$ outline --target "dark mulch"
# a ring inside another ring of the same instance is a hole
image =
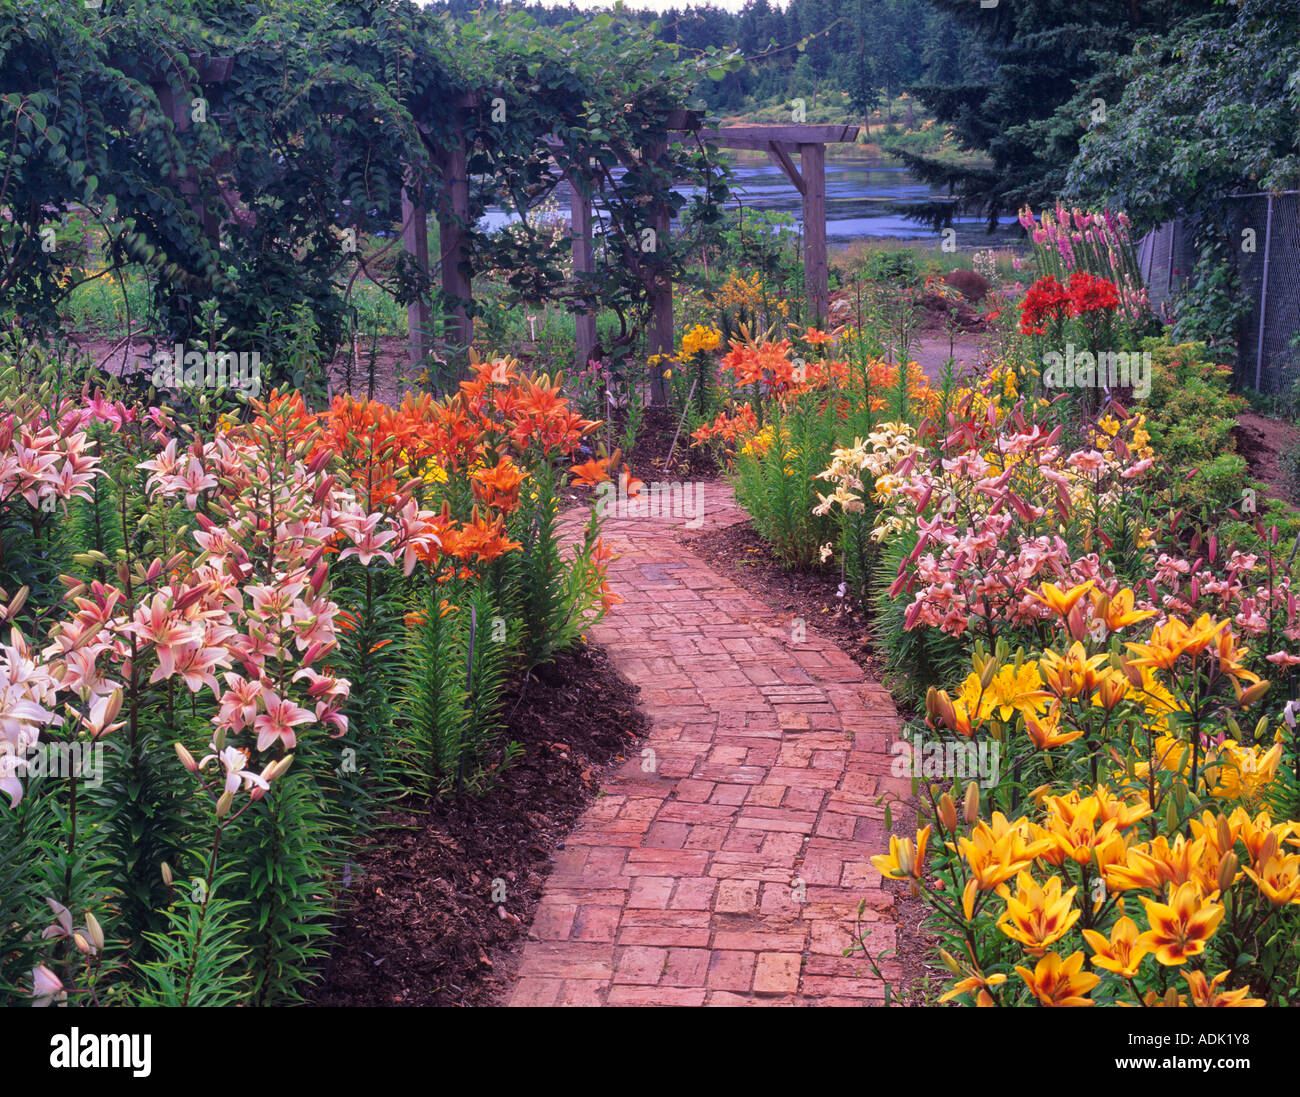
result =
[[[1298,502],[1295,484],[1280,460],[1286,453],[1300,444],[1300,430],[1294,424],[1246,410],[1239,414],[1234,434],[1238,452],[1247,460],[1250,475],[1268,485],[1270,496],[1294,505]]]
[[[508,738],[523,744],[523,755],[483,798],[446,799],[390,814],[390,828],[376,830],[363,844],[349,906],[344,910],[324,983],[313,997],[317,1006],[438,1006],[494,1004],[502,992],[536,908],[552,855],[599,789],[603,768],[624,758],[648,730],[637,705],[637,688],[617,672],[601,649],[582,648],[537,671],[525,689],[517,682],[507,698]],[[506,901],[492,902],[493,880],[505,881]]]
[[[631,464],[634,475],[649,482],[648,472],[656,479],[667,477],[683,480],[711,479],[717,477],[720,468],[710,451],[692,445],[686,426],[682,427],[673,450],[673,440],[680,422],[680,415],[666,408],[648,408],[631,455]],[[673,457],[671,470],[665,466],[671,449]]]
[[[872,677],[878,677],[883,669],[883,659],[871,648],[869,638],[869,618],[865,610],[839,597],[840,575],[836,570],[818,571],[787,570],[776,558],[761,537],[747,522],[697,534],[684,533],[680,535],[690,548],[717,570],[780,613],[802,618],[807,624],[832,640]]]
[[[661,481],[706,481],[719,477],[720,467],[711,452],[691,445],[685,427],[672,445],[681,418],[670,409],[647,407],[632,451],[623,455],[621,469],[630,469],[632,476],[646,483]],[[595,489],[581,484],[574,484],[565,489],[563,499],[570,504],[587,503],[595,496]],[[613,448],[620,447],[617,439],[622,431],[624,422],[620,412],[614,423]],[[604,441],[604,433],[600,433],[588,439],[587,446]],[[671,469],[667,465],[670,452],[672,456]]]
[[[716,570],[779,613],[802,617],[808,625],[830,639],[860,665],[869,678],[879,679],[885,660],[871,648],[868,635],[869,619],[863,609],[847,606],[837,595],[840,579],[838,572],[787,570],[747,522],[699,534],[679,534],[679,538]],[[932,987],[947,973],[933,974],[938,966],[932,950],[938,944],[922,924],[929,909],[921,899],[912,897],[908,885],[900,881],[884,881],[883,885],[897,897],[891,914],[897,925],[898,949],[887,957],[901,967],[901,977],[892,990],[902,1005],[934,1005]],[[902,837],[915,835],[918,803],[913,799],[895,806],[891,817],[892,832]],[[872,957],[879,963],[881,948],[867,936],[865,944]]]

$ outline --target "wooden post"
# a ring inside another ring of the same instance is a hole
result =
[[[460,225],[469,221],[469,204],[467,170],[467,151],[462,135],[445,153],[442,162],[445,199],[439,211],[441,276],[443,292],[450,299],[471,300],[471,279],[466,270],[468,263],[466,232]],[[450,304],[444,322],[444,339],[461,353],[466,353],[473,338],[473,324],[463,304]]]
[[[429,271],[427,220],[427,211],[422,205],[416,206],[409,196],[407,188],[402,188],[403,246],[406,253],[412,257],[422,272],[427,275]],[[431,327],[432,315],[429,297],[427,293],[408,305],[408,331],[409,363],[413,369],[421,367],[431,346]]]
[[[828,267],[826,236],[825,179],[825,146],[820,143],[800,144],[801,171],[804,187],[802,212],[803,216],[805,293],[811,309],[810,324],[821,325],[829,313]]]
[[[153,83],[153,89],[165,115],[178,133],[186,132],[192,124],[191,109],[191,90],[187,85],[179,97],[168,82]],[[205,236],[214,243],[220,243],[220,218],[208,211],[202,199],[197,181],[192,174],[182,178],[172,177],[171,181],[182,193],[201,224]]]
[[[655,195],[650,214],[650,227],[654,233],[653,239],[652,280],[648,287],[651,317],[648,335],[648,355],[672,356],[674,343],[672,285],[670,269],[661,257],[669,237],[671,214],[666,200]],[[652,369],[650,382],[651,402],[652,406],[667,406],[667,390],[662,367]],[[648,144],[644,152],[649,162],[657,163],[666,152],[666,143],[661,140]]]
[[[575,281],[581,281],[579,275],[594,273],[594,260],[591,221],[591,200],[580,188],[580,175],[577,171],[570,173],[573,264]],[[575,327],[575,364],[578,371],[586,370],[596,342],[596,317],[580,305],[574,309]]]

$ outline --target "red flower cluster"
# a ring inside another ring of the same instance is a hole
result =
[[[1120,300],[1116,285],[1105,279],[1094,276],[1083,271],[1077,271],[1071,274],[1069,285],[1070,296],[1074,306],[1075,313],[1079,315],[1087,312],[1114,309],[1119,306]]]
[[[1062,285],[1052,276],[1041,278],[1030,287],[1021,306],[1020,332],[1027,335],[1046,334],[1046,323],[1092,312],[1117,308],[1120,302],[1116,286],[1109,281],[1082,271],[1074,271],[1070,277],[1068,287]]]

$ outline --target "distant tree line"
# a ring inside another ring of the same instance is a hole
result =
[[[756,104],[799,97],[812,102],[827,89],[847,93],[854,108],[865,117],[912,85],[963,83],[987,74],[988,66],[977,37],[963,30],[950,14],[923,0],[792,0],[783,8],[764,0],[750,0],[738,14],[708,5],[673,8],[664,13],[628,12],[662,40],[692,52],[710,48],[737,48],[750,64],[717,80],[704,80],[698,92],[711,111],[738,113]],[[449,0],[432,6],[448,11],[454,18],[472,19],[477,12],[494,8],[522,6],[544,27],[591,16],[575,7],[503,4],[493,0]]]

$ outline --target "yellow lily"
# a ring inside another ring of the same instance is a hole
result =
[[[1168,966],[1176,966],[1202,953],[1224,915],[1224,907],[1203,898],[1196,884],[1189,882],[1170,888],[1169,902],[1165,904],[1143,897],[1150,929],[1141,939],[1154,952],[1159,963]]]
[[[1020,943],[1031,957],[1041,957],[1048,947],[1063,937],[1081,916],[1081,911],[1072,908],[1073,899],[1078,889],[1074,888],[1063,894],[1061,878],[1053,875],[1041,889],[1028,873],[1022,872],[1017,875],[1017,893],[1006,897],[1007,911],[997,925],[1005,934]]]
[[[1077,951],[1065,960],[1055,953],[1049,953],[1039,960],[1033,972],[1017,965],[1016,970],[1034,995],[1043,1005],[1070,1007],[1095,1005],[1094,1001],[1084,996],[1100,983],[1100,977],[1090,973],[1081,972],[1085,957],[1081,951]]]
[[[1140,938],[1137,924],[1129,917],[1122,917],[1113,925],[1109,939],[1097,931],[1085,929],[1081,932],[1094,952],[1091,962],[1096,967],[1113,972],[1122,978],[1131,979],[1136,975],[1142,960],[1150,951],[1150,946]]]

